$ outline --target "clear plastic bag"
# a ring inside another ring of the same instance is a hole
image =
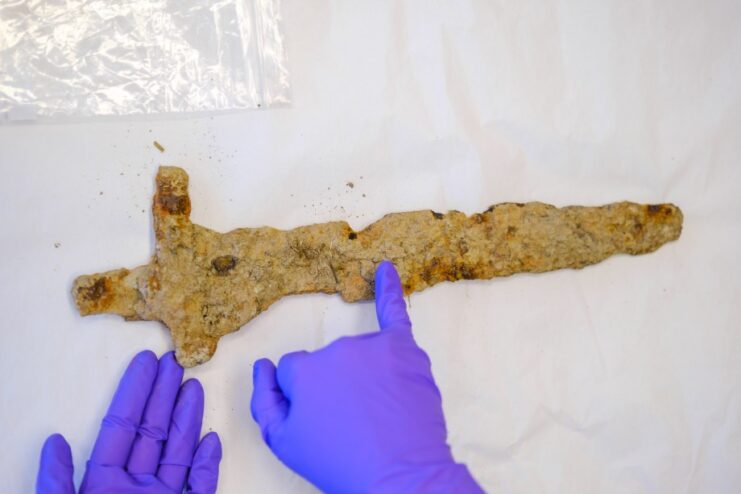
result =
[[[289,83],[280,24],[279,0],[0,0],[0,122],[41,119],[215,111],[266,107],[289,103]]]

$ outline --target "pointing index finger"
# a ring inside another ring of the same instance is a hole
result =
[[[388,261],[383,261],[379,265],[376,271],[375,278],[375,300],[377,317],[381,331],[396,330],[400,329],[411,330],[411,323],[407,313],[403,290],[399,276],[392,262]]]

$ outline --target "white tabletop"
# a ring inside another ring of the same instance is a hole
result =
[[[178,164],[190,172],[194,222],[222,231],[241,226],[269,225],[284,228],[342,218],[359,229],[388,212],[425,209],[477,212],[496,202],[538,200],[555,204],[601,204],[619,200],[677,203],[686,215],[682,238],[645,257],[618,256],[583,270],[440,285],[411,297],[411,313],[418,341],[430,355],[443,398],[453,451],[491,493],[733,492],[741,482],[741,329],[739,252],[741,200],[741,2],[557,2],[422,1],[322,2],[286,1],[283,8],[294,101],[291,108],[179,120],[98,122],[0,127],[2,226],[0,232],[1,376],[3,458],[0,467],[5,492],[32,492],[41,442],[50,432],[63,432],[72,445],[78,483],[107,403],[129,358],[145,347],[160,353],[172,348],[165,328],[153,322],[128,323],[114,316],[79,317],[70,298],[71,281],[79,274],[147,263],[153,244],[149,206],[157,165]],[[372,304],[344,304],[338,296],[312,295],[285,298],[238,332],[223,338],[212,362],[186,372],[202,381],[206,391],[204,430],[218,430],[225,448],[219,492],[316,492],[310,485],[284,468],[264,446],[249,413],[252,361],[300,349],[316,349],[338,336],[376,329]]]

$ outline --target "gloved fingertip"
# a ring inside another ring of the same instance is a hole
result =
[[[193,461],[189,473],[186,492],[189,494],[212,494],[216,492],[218,481],[219,466],[222,456],[221,443],[218,435],[214,432],[210,432],[203,437],[193,457]]]
[[[73,473],[73,464],[71,450],[70,446],[62,435],[58,434],[53,434],[46,439],[42,448],[36,486],[36,493],[74,494]]]
[[[148,366],[154,366],[156,367],[158,360],[155,354],[150,350],[143,350],[135,355],[132,360],[131,365],[135,364],[139,365]]]
[[[270,359],[266,358],[261,358],[256,361],[253,365],[253,384],[257,382],[261,375],[265,373],[271,373],[274,375],[276,371],[276,367]]]
[[[175,365],[179,367],[181,365],[177,362],[174,351],[170,351],[165,353],[160,357],[159,361],[160,365]]]
[[[63,465],[66,466],[72,467],[72,460],[71,449],[65,438],[60,433],[56,433],[51,435],[46,439],[42,448],[42,461],[45,459],[53,459]]]
[[[222,459],[222,446],[219,435],[213,431],[206,434],[201,441],[201,445],[199,447],[199,451],[201,451],[201,455],[209,459],[217,462]]]
[[[398,273],[393,262],[388,260],[384,260],[380,262],[376,269],[375,276],[375,282],[380,284],[382,288],[386,287],[383,280],[389,279],[394,280],[394,277],[397,281],[399,278]]]
[[[411,329],[411,324],[406,309],[406,304],[404,300],[404,293],[400,278],[392,262],[385,260],[379,264],[375,274],[375,300],[377,317],[381,331],[398,328]]]
[[[130,362],[120,383],[125,386],[131,385],[137,388],[141,388],[141,381],[148,381],[150,388],[157,374],[158,366],[159,362],[155,354],[149,350],[144,350],[135,355]]]
[[[181,386],[177,401],[183,404],[188,403],[203,406],[204,400],[204,391],[202,385],[198,379],[192,378],[185,381]]]
[[[173,352],[167,352],[161,356],[159,360],[158,375],[155,382],[153,394],[157,392],[161,393],[163,389],[175,391],[180,387],[184,373],[184,369],[176,360]]]

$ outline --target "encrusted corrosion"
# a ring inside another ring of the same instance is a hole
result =
[[[671,204],[645,205],[623,202],[597,207],[574,206],[559,208],[541,203],[503,203],[471,216],[453,210],[445,214],[427,211],[388,214],[362,231],[353,231],[347,223],[341,221],[300,227],[286,232],[268,227],[239,229],[222,234],[189,222],[191,208],[186,171],[176,167],[161,167],[157,176],[157,188],[153,205],[156,249],[150,264],[130,270],[124,269],[77,277],[72,291],[81,314],[116,313],[130,320],[160,320],[171,330],[178,361],[187,368],[210,360],[220,337],[238,329],[285,295],[314,292],[339,293],[347,303],[372,298],[374,269],[384,258],[395,262],[407,294],[422,290],[439,282],[466,279],[488,279],[523,272],[541,272],[565,268],[582,268],[617,253],[640,254],[652,252],[665,243],[680,237],[683,216],[679,208]]]

